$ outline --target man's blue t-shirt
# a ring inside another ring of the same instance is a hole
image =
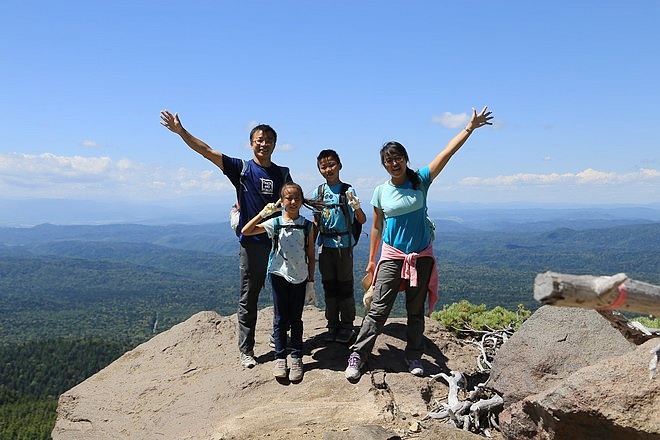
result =
[[[236,193],[240,208],[240,216],[237,231],[237,235],[241,243],[271,243],[266,233],[244,237],[240,232],[243,226],[263,209],[266,204],[275,202],[280,199],[280,191],[285,182],[291,181],[288,168],[279,166],[274,163],[269,167],[262,167],[252,160],[245,161],[246,167],[243,178],[240,177],[243,164],[243,160],[223,155],[223,172],[229,179],[236,189]]]
[[[408,179],[402,186],[396,186],[388,181],[376,187],[371,202],[373,206],[382,210],[384,215],[384,224],[382,240],[389,245],[407,254],[424,250],[432,240],[426,217],[426,199],[431,181],[429,169],[427,165],[417,172],[421,182],[417,190],[413,189],[411,183]]]

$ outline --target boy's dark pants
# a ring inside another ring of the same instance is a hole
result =
[[[328,322],[327,327],[332,330],[341,328],[352,330],[356,312],[354,295],[353,256],[351,248],[331,248],[324,245],[319,256],[319,270],[321,274],[325,297],[325,316]]]

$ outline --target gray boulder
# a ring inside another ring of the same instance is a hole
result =
[[[499,418],[502,434],[508,439],[542,439],[546,440],[601,439],[623,440],[660,439],[660,378],[650,379],[649,371],[650,351],[660,343],[658,339],[648,341],[640,346],[633,345],[601,315],[591,310],[545,306],[538,310],[498,352],[488,384],[504,397],[505,407]]]
[[[487,385],[502,395],[506,407],[528,396],[551,386],[583,367],[605,358],[619,355],[633,351],[636,346],[629,341],[596,311],[576,308],[544,306],[535,312],[497,353]]]

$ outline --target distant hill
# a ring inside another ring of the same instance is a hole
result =
[[[197,224],[227,222],[229,210],[234,200],[234,196],[216,197],[202,197],[144,202],[122,201],[118,202],[78,199],[0,199],[0,226],[19,227],[28,227],[46,223],[65,225],[139,224],[146,225]],[[539,228],[546,224],[577,229],[612,226],[617,222],[639,223],[660,221],[660,204],[644,205],[581,205],[524,203],[476,204],[453,202],[441,202],[429,200],[429,212],[432,217],[439,220],[449,220],[471,228],[493,230],[509,229],[511,225]],[[370,208],[366,210],[368,218],[371,214]]]
[[[59,226],[46,224],[28,228],[0,228],[0,340],[36,339],[46,336],[108,336],[121,334],[130,339],[147,338],[155,328],[160,331],[200,310],[215,310],[222,314],[235,313],[238,279],[236,238],[226,223],[219,224],[154,226],[133,224]],[[568,273],[605,275],[623,272],[640,281],[660,283],[660,222],[591,229],[547,228],[511,226],[499,231],[471,228],[453,221],[436,221],[437,230],[434,248],[438,259],[440,276],[439,306],[462,300],[514,308],[520,303],[533,310],[539,306],[533,299],[533,282],[536,274],[549,270]],[[358,283],[364,272],[368,255],[368,238],[363,238],[355,250],[356,296],[362,295]],[[262,305],[269,305],[271,296],[268,286],[261,298]],[[401,296],[393,312],[400,315],[405,307]],[[317,294],[322,301],[322,289],[320,281],[317,285]]]

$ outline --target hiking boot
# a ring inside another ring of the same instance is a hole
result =
[[[355,334],[353,329],[344,328],[340,328],[337,332],[336,336],[335,341],[339,343],[347,343],[353,338]]]
[[[252,368],[257,365],[257,362],[252,353],[241,353],[240,356],[240,363],[243,367]]]
[[[355,380],[359,379],[361,375],[361,371],[360,371],[364,364],[359,353],[353,351],[348,359],[348,365],[345,371],[345,378],[349,380]]]
[[[273,373],[274,377],[279,378],[286,378],[287,376],[287,364],[286,359],[276,359],[275,362]]]
[[[296,382],[302,380],[304,371],[304,366],[301,358],[293,357],[291,359],[291,365],[289,375],[289,381]]]
[[[416,376],[423,377],[424,375],[424,370],[420,359],[410,360],[406,359],[406,363],[408,367],[408,371],[412,374]]]
[[[328,329],[328,330],[324,337],[325,342],[334,342],[336,341],[337,333],[337,328],[333,327],[329,328]]]

